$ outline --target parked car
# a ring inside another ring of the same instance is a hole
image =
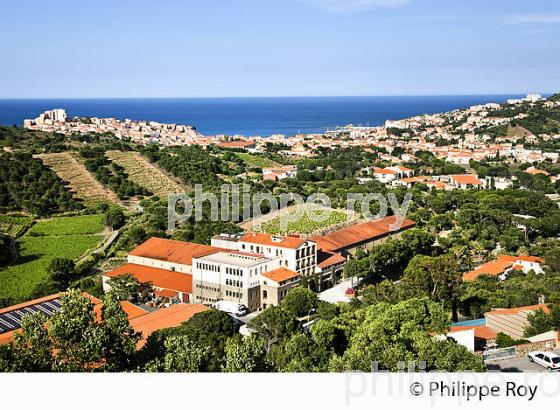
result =
[[[233,315],[237,317],[244,316],[248,313],[245,305],[236,302],[228,301],[223,301],[223,300],[215,303],[214,307],[219,310]]]
[[[552,371],[560,370],[560,356],[551,352],[536,351],[528,353],[528,357],[529,361],[536,363],[546,368],[547,370]]]

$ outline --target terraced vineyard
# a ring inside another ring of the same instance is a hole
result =
[[[12,264],[0,269],[0,299],[7,299],[16,302],[30,298],[34,289],[48,277],[47,269],[52,259],[57,258],[68,258],[76,260],[87,251],[97,247],[104,237],[103,233],[102,215],[83,215],[67,217],[62,217],[40,220],[20,238],[17,241],[19,252],[18,259]]]
[[[166,197],[171,193],[175,193],[184,192],[185,189],[165,173],[151,163],[139,153],[135,152],[128,152],[114,150],[105,152],[110,160],[123,167],[128,175],[130,180],[147,189],[151,192],[161,197]]]
[[[79,161],[69,152],[63,152],[61,153],[54,153],[37,155],[43,162],[47,166],[51,168],[61,179],[68,182],[69,186],[78,198],[82,199],[83,203],[88,206],[95,205],[103,202],[123,205],[114,192],[100,184],[92,174],[87,170],[83,164]]]

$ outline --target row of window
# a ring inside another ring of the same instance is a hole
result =
[[[225,294],[227,295],[225,296],[236,298],[241,298],[242,294],[239,292],[235,292],[227,290],[226,290]]]
[[[219,272],[220,270],[219,266],[217,265],[210,264],[201,262],[197,262],[197,268],[199,269],[216,272]]]
[[[262,246],[256,245],[249,245],[249,250],[258,254],[264,254],[265,248]],[[275,249],[275,255],[276,257],[281,256],[283,256],[283,250],[279,249]],[[241,244],[241,249],[243,250],[247,250],[247,246],[245,244]],[[269,246],[267,249],[266,247],[267,254],[271,255],[271,249]]]
[[[234,268],[226,267],[226,274],[238,276],[242,276],[243,274],[243,270]]]
[[[205,285],[197,284],[196,283],[195,288],[196,288],[204,290],[212,291],[217,292],[219,292],[219,287],[214,287]]]
[[[302,249],[298,249],[296,252],[296,259],[298,259],[301,257],[309,256],[315,254],[315,246],[313,245],[311,246],[309,246]]]
[[[238,280],[228,279],[226,277],[225,283],[227,286],[242,287],[243,287],[243,282]]]

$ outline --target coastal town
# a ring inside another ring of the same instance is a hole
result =
[[[560,101],[550,101],[537,94],[528,94],[525,98],[509,100],[503,103],[487,103],[445,113],[425,114],[399,120],[386,120],[383,126],[368,127],[347,125],[318,134],[256,136],[252,137],[215,135],[205,136],[196,131],[195,127],[189,125],[167,124],[151,121],[118,120],[113,118],[68,118],[64,109],[55,109],[44,112],[36,118],[24,120],[24,128],[68,135],[75,133],[111,133],[117,138],[144,145],[155,144],[164,146],[181,145],[198,145],[204,147],[212,145],[228,148],[237,148],[256,153],[262,152],[266,144],[275,143],[287,146],[280,153],[289,157],[300,158],[313,156],[315,149],[337,147],[360,147],[382,151],[381,159],[397,164],[414,161],[414,151],[430,151],[438,158],[460,165],[468,165],[470,160],[480,161],[498,156],[519,162],[558,161],[559,153],[529,147],[539,141],[555,141],[560,139],[558,134],[544,134],[534,135],[527,131],[514,127],[508,128],[504,136],[496,136],[491,133],[497,127],[508,127],[509,123],[524,119],[528,114],[521,113],[505,117],[501,112],[504,107],[515,107],[541,105],[545,108],[560,107]],[[391,155],[396,146],[405,151],[404,155]],[[517,142],[523,138],[523,145]]]
[[[24,127],[2,127],[4,193],[0,221],[5,261],[0,271],[2,291],[0,314],[0,354],[4,354],[7,372],[37,368],[21,359],[35,331],[28,316],[42,324],[51,323],[46,331],[52,342],[44,360],[45,370],[76,371],[101,366],[122,371],[367,371],[373,353],[386,369],[397,370],[397,360],[374,348],[391,336],[406,343],[410,335],[379,336],[372,345],[369,326],[389,330],[398,312],[407,312],[406,322],[427,308],[430,317],[443,319],[436,327],[420,325],[419,337],[446,359],[429,362],[432,369],[484,371],[522,360],[523,369],[547,369],[530,360],[538,352],[552,354],[560,345],[558,321],[560,229],[559,147],[560,97],[529,94],[524,98],[396,120],[374,127],[345,126],[314,135],[248,137],[200,134],[194,126],[89,117],[69,119],[64,108],[50,110],[24,122]],[[274,200],[287,192],[307,199],[321,193],[331,204],[320,208],[292,203],[285,209],[275,209],[269,201],[239,218],[223,219],[231,203],[211,199],[213,195],[232,191],[239,183],[253,195],[268,194]],[[92,356],[74,358],[58,328],[73,313],[83,318],[82,332],[110,332]],[[194,196],[198,185],[207,197],[208,204],[171,227],[168,195]],[[402,202],[408,196],[412,203],[370,219],[381,207],[374,201],[359,209],[343,209],[348,193]],[[113,337],[126,347],[117,363],[103,343]],[[379,308],[381,321],[371,324],[362,316]],[[105,328],[111,313],[120,316],[118,330]],[[237,362],[239,350],[251,351],[244,363]],[[319,209],[328,216],[317,221],[310,216]],[[420,356],[425,353],[403,347],[402,353]],[[313,350],[318,354],[303,362],[298,358]],[[40,249],[44,256],[34,259],[30,249]],[[188,360],[175,362],[185,348]]]

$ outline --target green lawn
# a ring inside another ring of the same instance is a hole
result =
[[[56,218],[38,221],[25,235],[18,239],[19,249],[19,258],[15,263],[0,270],[0,298],[10,298],[18,301],[28,299],[37,285],[47,278],[47,268],[53,258],[64,258],[77,259],[88,250],[96,247],[103,239],[102,233],[103,228],[101,215],[85,215],[79,216]]]
[[[346,221],[347,217],[345,213],[337,211],[330,211],[330,215],[326,221],[320,222],[314,221],[310,219],[306,212],[302,217],[297,220],[288,222],[286,231],[282,229],[280,216],[262,225],[262,231],[266,233],[275,235],[296,234],[309,234],[318,229],[341,223]]]
[[[235,153],[238,157],[242,159],[248,166],[261,168],[266,167],[271,167],[278,166],[278,164],[272,160],[255,155],[248,153]]]

